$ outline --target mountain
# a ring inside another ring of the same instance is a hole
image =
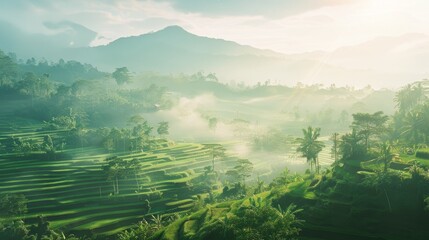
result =
[[[178,26],[171,26],[157,31],[135,36],[120,38],[106,45],[93,47],[83,46],[95,33],[83,26],[68,22],[46,25],[55,29],[67,26],[67,31],[51,35],[35,34],[30,34],[18,31],[11,26],[0,22],[0,48],[9,52],[16,52],[20,58],[36,57],[56,61],[61,58],[68,60],[76,60],[96,66],[101,70],[112,72],[116,68],[126,66],[134,73],[147,72],[156,72],[164,74],[175,74],[180,73],[193,74],[197,72],[215,73],[221,81],[233,81],[251,84],[268,82],[281,84],[294,85],[299,81],[305,84],[344,85],[360,87],[368,85],[380,88],[385,87],[393,88],[401,86],[407,83],[427,78],[429,67],[429,62],[425,61],[429,55],[429,37],[422,34],[410,34],[397,37],[382,37],[357,45],[340,48],[331,52],[318,52],[288,55],[279,53],[269,50],[263,50],[229,41],[199,36],[190,33]],[[74,46],[69,43],[80,43]]]
[[[192,74],[199,71],[216,73],[219,79],[226,81],[234,81],[254,84],[258,82],[270,81],[274,83],[293,85],[299,82],[310,84],[316,83],[329,85],[333,83],[340,85],[351,85],[364,86],[370,84],[377,86],[377,83],[371,80],[383,78],[382,74],[370,70],[349,69],[324,63],[317,59],[302,59],[268,50],[263,50],[220,39],[213,39],[194,35],[177,26],[171,26],[161,30],[137,36],[121,38],[103,46],[74,49],[66,54],[71,59],[76,59],[80,61],[90,63],[106,71],[112,71],[118,67],[127,66],[131,71],[138,72],[153,71],[163,73],[183,73]],[[388,76],[396,81],[394,77]]]
[[[95,38],[97,34],[84,26],[72,22],[64,21],[55,23],[47,22],[44,23],[48,33],[44,34],[40,33],[31,33],[21,30],[11,23],[0,20],[0,50],[7,53],[12,52],[21,58],[26,59],[34,57],[38,59],[57,60],[66,57],[66,52],[70,50],[84,47],[89,45],[91,41]]]
[[[231,61],[231,59],[253,58],[258,59],[283,59],[285,55],[268,50],[262,50],[248,46],[239,45],[235,42],[198,36],[190,33],[178,26],[171,26],[158,31],[136,36],[120,38],[104,46],[90,47],[78,49],[74,49],[67,55],[72,58],[93,63],[97,62],[99,67],[111,71],[120,66],[126,66],[136,71],[153,71],[170,72],[207,71],[220,65],[220,61],[225,62]]]

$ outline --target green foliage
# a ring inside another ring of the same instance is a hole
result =
[[[425,131],[426,125],[429,118],[423,114],[423,112],[416,110],[405,112],[405,116],[401,119],[400,136],[405,139],[407,143],[406,145],[410,146],[415,145],[420,143],[424,143],[425,137],[427,131]]]
[[[30,63],[24,66],[28,71],[13,70],[5,61],[12,61],[9,57],[0,54],[0,63],[0,68],[4,67],[14,71],[10,74],[6,71],[2,72],[0,79],[0,92],[11,94],[16,98],[20,98],[31,101],[26,102],[27,108],[22,114],[39,120],[50,121],[52,128],[64,127],[68,128],[79,127],[86,125],[104,126],[108,123],[117,123],[118,119],[123,120],[130,115],[144,111],[155,111],[171,107],[172,103],[170,97],[167,95],[166,88],[152,84],[146,89],[142,89],[138,88],[130,90],[123,90],[112,86],[107,81],[95,80],[94,79],[105,75],[95,70],[95,75],[89,74],[88,76],[80,78],[81,74],[76,74],[76,78],[72,81],[66,80],[58,80],[60,74],[51,75],[49,72],[40,71],[50,64],[37,65]],[[128,81],[129,77],[122,68],[115,74],[121,84]],[[69,113],[67,109],[74,109],[82,115],[77,116],[69,115],[75,119],[66,119]],[[83,70],[82,75],[87,75]],[[62,65],[68,65],[68,63],[62,63]],[[64,85],[65,82],[71,85]],[[88,77],[93,75],[93,79]]]
[[[5,193],[7,194],[2,194],[0,197],[0,212],[2,216],[9,217],[16,217],[20,216],[24,214],[28,211],[27,208],[27,201],[26,197],[22,194],[11,194]]]
[[[163,135],[168,135],[169,133],[169,123],[164,121],[162,122],[160,122],[159,125],[157,129],[157,133],[162,136]]]
[[[110,152],[121,151],[145,151],[152,150],[158,147],[161,147],[168,144],[167,140],[157,139],[153,139],[152,136],[153,127],[143,118],[136,115],[128,121],[129,128],[103,128],[99,129],[95,132],[91,132],[84,137],[88,138],[92,136],[96,136],[96,139],[92,139],[90,142],[94,143],[97,146],[103,147]]]
[[[231,202],[227,202],[208,207],[198,212],[194,213],[187,218],[175,222],[180,223],[184,227],[174,229],[178,234],[183,234],[193,240],[205,239],[209,240],[222,239],[236,240],[239,239],[253,239],[257,240],[270,239],[296,239],[300,231],[300,226],[304,221],[297,218],[297,214],[302,210],[291,204],[288,208],[284,210],[279,206],[276,208],[272,207],[266,200],[260,197],[256,198],[249,198],[249,204],[243,204],[242,200]],[[172,227],[168,226],[167,231],[172,230]],[[176,237],[175,239],[182,239]]]
[[[139,222],[136,226],[128,230],[126,230],[118,234],[117,237],[118,240],[148,240],[153,235],[156,230],[151,224],[144,219],[143,220]]]
[[[392,124],[393,128],[393,133],[396,139],[400,140],[400,143],[405,146],[412,147],[422,144],[428,144],[429,134],[429,125],[426,123],[429,122],[429,109],[427,81],[422,81],[411,84],[409,84],[401,89],[397,94],[395,100],[397,104],[398,112],[394,115]]]
[[[36,151],[40,149],[40,146],[34,139],[30,138],[22,138],[20,137],[16,138],[12,136],[13,137],[8,138],[4,144],[5,146],[6,152],[14,152],[20,154],[26,155],[32,152],[32,151]]]
[[[391,151],[392,147],[389,143],[386,142],[379,145],[379,156],[377,159],[377,160],[382,162],[384,167],[382,171],[387,172],[387,170],[394,156]]]
[[[77,120],[75,116],[65,115],[60,116],[54,117],[49,121],[45,123],[49,126],[46,128],[51,129],[63,129],[61,128],[69,129],[73,129],[77,127]]]
[[[120,179],[129,176],[133,172],[135,173],[136,169],[137,169],[141,168],[138,161],[128,161],[123,159],[116,156],[112,157],[110,157],[105,160],[105,164],[101,167],[103,171],[106,176],[107,180],[111,181],[113,185],[113,189],[115,195],[120,193],[119,184]]]
[[[242,183],[238,182],[233,185],[234,186],[229,186],[227,185],[223,187],[221,196],[220,197],[224,199],[238,199],[242,198],[246,196],[246,191],[245,187]]]
[[[263,192],[265,189],[266,188],[265,183],[264,181],[260,180],[259,176],[258,176],[255,189],[254,192],[254,194],[258,194]]]
[[[330,139],[333,143],[332,147],[331,148],[331,155],[334,159],[334,163],[335,161],[336,163],[339,158],[339,152],[341,140],[339,137],[339,134],[335,132],[331,135]]]
[[[213,173],[215,170],[215,161],[218,160],[224,160],[226,156],[225,151],[226,153],[226,149],[221,145],[217,144],[204,144],[204,147],[210,151],[212,156],[212,165],[210,169]]]
[[[116,81],[118,85],[122,85],[126,83],[130,82],[130,75],[129,71],[127,67],[119,67],[121,68],[116,68],[116,69],[112,74],[112,76]]]
[[[341,155],[341,159],[344,160],[359,160],[364,158],[366,154],[366,149],[364,139],[361,135],[359,135],[356,129],[353,129],[351,133],[348,133],[342,136],[341,139],[339,146],[339,152]]]
[[[67,84],[71,84],[77,80],[90,80],[100,78],[105,76],[108,74],[98,71],[96,68],[89,64],[81,63],[77,61],[65,61],[61,59],[56,63],[50,63],[41,61],[37,64],[36,59],[28,59],[26,64],[20,64],[18,68],[22,72],[32,72],[38,75],[47,74],[51,80]]]
[[[421,82],[418,82],[414,84],[409,84],[402,88],[401,89],[401,90],[396,93],[395,100],[397,107],[401,113],[407,112],[409,111],[419,104],[423,102],[428,98],[425,95],[425,91]]]
[[[80,238],[73,235],[69,235],[67,236],[62,233],[56,232],[50,229],[49,224],[42,216],[38,216],[36,224],[34,224],[27,228],[26,224],[21,220],[16,220],[4,226],[0,226],[0,239],[5,240],[72,240],[87,239],[85,238]]]
[[[415,160],[416,161],[413,161],[411,166],[406,169],[411,175],[411,180],[417,185],[424,183],[425,181],[429,179],[429,175],[427,171],[423,168],[419,162]]]
[[[157,214],[159,215],[151,215],[150,220],[152,229],[155,231],[158,231],[164,228],[164,226],[170,222],[171,218],[165,216],[161,214]]]
[[[296,173],[292,175],[287,167],[280,175],[273,179],[274,180],[270,183],[270,187],[280,187],[288,184],[294,182],[302,180],[302,176]]]
[[[249,200],[249,203],[251,207],[256,208],[260,208],[264,206],[262,198],[260,197],[254,198],[256,197],[251,197],[247,200]]]
[[[192,212],[196,212],[204,207],[205,203],[203,195],[199,194],[196,197],[196,198],[193,203]]]
[[[318,155],[322,150],[324,146],[325,146],[323,142],[317,140],[320,135],[320,128],[316,128],[314,129],[310,126],[306,129],[302,129],[302,131],[304,136],[303,138],[299,138],[296,140],[300,143],[299,144],[298,148],[296,150],[302,154],[302,156],[306,158],[308,163],[309,163],[311,168],[312,170],[314,164],[317,173],[319,173],[320,166],[318,160]]]
[[[416,157],[425,159],[429,159],[429,148],[425,148],[427,149],[420,149],[416,151]]]
[[[37,224],[30,226],[30,233],[31,233],[37,236],[37,240],[40,240],[46,238],[44,237],[59,236],[55,232],[50,229],[50,223],[42,216],[38,216],[37,219]]]
[[[10,56],[5,55],[0,49],[0,87],[4,87],[9,86],[7,87],[13,86],[14,81],[15,82],[18,75],[18,67],[16,63],[14,63]]]
[[[107,87],[104,83],[93,81],[77,81],[71,86],[57,86],[48,75],[27,74],[13,85],[14,89],[35,100],[35,107],[46,113],[40,119],[53,119],[49,122],[53,127],[48,130],[56,129],[62,131],[34,133],[35,138],[2,139],[2,144],[21,153],[29,153],[35,150],[42,150],[52,154],[58,147],[54,144],[62,135],[71,140],[69,146],[82,146],[79,150],[85,154],[75,156],[73,151],[64,151],[71,154],[73,161],[54,162],[56,182],[72,184],[74,175],[79,177],[83,174],[94,173],[94,182],[79,182],[78,188],[93,187],[97,190],[93,195],[83,195],[79,201],[85,211],[98,204],[107,210],[107,206],[102,205],[104,186],[99,187],[100,191],[98,195],[98,185],[104,182],[93,169],[95,165],[91,165],[92,157],[83,146],[105,146],[109,151],[134,151],[125,156],[108,158],[103,166],[106,178],[113,183],[114,194],[119,194],[119,181],[123,187],[134,186],[135,179],[137,191],[113,199],[129,201],[125,213],[115,210],[120,219],[114,219],[115,227],[130,221],[128,212],[135,215],[131,208],[135,199],[139,199],[137,205],[141,215],[142,206],[145,214],[151,211],[150,199],[156,212],[175,210],[165,207],[163,202],[168,202],[170,197],[176,198],[189,192],[197,197],[194,202],[194,210],[202,208],[205,203],[205,198],[197,188],[196,180],[206,187],[204,191],[212,195],[219,176],[223,177],[222,169],[214,168],[214,159],[225,159],[223,165],[230,166],[231,157],[226,158],[224,149],[218,147],[207,150],[185,149],[174,150],[175,156],[163,151],[145,152],[152,149],[154,128],[142,117],[132,118],[127,128],[92,128],[96,126],[110,126],[123,123],[105,116],[120,116],[116,119],[123,119],[143,111],[154,111],[168,107],[168,100],[165,88],[152,85],[147,89],[119,90]],[[261,198],[249,198],[250,206],[243,207],[216,222],[216,231],[226,239],[267,239],[291,239],[300,231],[287,225],[295,219],[289,216],[296,213],[293,209],[285,211],[268,206]],[[344,160],[363,160],[368,154],[375,153],[375,147],[379,145],[378,158],[384,165],[384,172],[368,173],[365,183],[373,187],[382,189],[395,184],[404,184],[404,180],[390,175],[389,164],[395,151],[387,142],[381,141],[382,135],[386,133],[386,117],[381,113],[354,115],[353,132],[344,135],[339,144],[339,150]],[[348,199],[349,194],[331,179],[325,183],[330,173],[312,182],[307,180],[300,185],[290,186],[300,177],[285,171],[281,176],[275,179],[271,187],[282,189],[277,192],[298,199],[319,201],[324,195],[317,191],[323,187]],[[407,127],[395,129],[401,131],[400,138],[407,144],[423,144],[427,142],[428,130],[424,105],[418,101],[410,110],[401,117],[401,123],[410,123]],[[318,171],[318,155],[324,145],[318,139],[321,129],[303,129],[304,135],[301,141],[300,151]],[[253,164],[248,159],[240,159],[234,167],[226,173],[236,183],[234,188],[225,187],[224,193],[236,191],[238,197],[245,195],[244,186],[246,178],[250,177],[253,170]],[[154,231],[163,229],[167,222],[162,215],[152,216],[151,223],[123,233],[121,239],[147,239]],[[288,139],[278,131],[258,142],[266,150],[273,150],[287,147]],[[38,219],[38,224],[31,229],[37,236],[56,239],[45,219]],[[103,231],[108,225],[102,225],[98,220],[112,223],[94,209],[88,210],[89,219],[97,221],[94,231]],[[406,176],[425,184],[427,172],[421,167],[413,167]],[[160,177],[151,175],[153,182],[152,189],[140,175],[143,169],[141,163],[147,167],[147,175],[160,172]],[[264,94],[271,91],[275,92],[279,89],[256,87],[254,92],[247,90],[246,94]],[[156,130],[159,135],[168,134],[168,122],[161,122]],[[333,114],[332,109],[323,110],[321,122],[330,122]],[[23,224],[16,223],[17,236],[29,235],[30,231],[22,229]],[[363,178],[350,171],[351,178],[337,175],[344,182]],[[266,190],[264,182],[259,179],[254,193],[260,193]],[[184,172],[190,158],[196,173]],[[68,109],[75,109],[83,113],[80,117],[67,113]],[[212,117],[208,121],[211,128],[216,128],[217,119]],[[193,231],[204,223],[196,220],[191,227]],[[212,150],[213,166],[206,166],[209,155]],[[183,187],[183,192],[169,191],[178,186]],[[67,165],[71,166],[80,172],[60,168]],[[419,204],[426,194],[422,186]],[[181,152],[199,152],[190,157]],[[207,76],[210,82],[217,81],[215,76]],[[84,196],[96,200],[87,204]],[[64,221],[68,216],[53,215]],[[98,149],[90,149],[99,155],[102,151]],[[340,202],[348,208],[349,201]],[[88,118],[88,125],[84,124],[83,118]],[[118,84],[123,84],[128,81],[121,79]],[[80,220],[68,225],[81,224]],[[178,204],[178,209],[188,209]],[[98,121],[108,119],[109,123]],[[78,200],[69,198],[71,203]],[[52,161],[46,161],[42,164],[46,165]],[[158,167],[158,162],[162,168],[162,173]],[[42,197],[47,198],[52,197],[47,194]],[[51,202],[64,202],[56,199]],[[165,192],[165,200],[158,200],[163,197]],[[82,171],[88,165],[88,171]],[[183,181],[178,178],[190,178]],[[6,78],[13,79],[13,74]],[[43,144],[39,145],[44,135]],[[63,169],[71,172],[62,173]],[[84,176],[85,181],[91,177]],[[70,211],[76,210],[70,206]],[[145,182],[142,186],[139,181]],[[18,179],[16,185],[20,184]]]
[[[42,146],[43,151],[50,155],[55,154],[56,149],[53,142],[51,137],[50,135],[46,135],[44,138]]]
[[[16,220],[4,226],[0,226],[0,239],[9,240],[35,240],[37,236],[31,235],[29,237],[29,231],[25,224],[22,220]]]
[[[258,239],[261,240],[266,239],[275,240],[296,239],[300,231],[299,225],[304,221],[299,220],[295,215],[303,209],[296,209],[296,205],[290,205],[286,210],[282,210],[280,207],[274,208],[268,205],[264,206],[260,204],[256,204],[249,207],[242,207],[237,211],[236,216],[231,219],[230,222],[236,240]]]
[[[366,175],[362,184],[365,186],[373,188],[377,190],[388,188],[389,186],[393,186],[396,184],[400,184],[401,180],[401,176],[398,174],[393,172],[377,171],[376,172],[372,174]]]
[[[226,174],[234,183],[242,181],[244,187],[245,183],[245,179],[248,177],[250,177],[253,170],[253,163],[251,162],[247,159],[238,159],[237,161],[237,165],[232,169],[227,171]]]
[[[19,92],[24,95],[39,98],[48,98],[53,94],[54,94],[56,89],[54,85],[50,80],[49,82],[48,76],[44,75],[42,76],[38,76],[33,73],[26,73],[23,78],[23,80],[17,83],[15,87],[18,91]]]
[[[386,123],[389,117],[385,115],[380,111],[371,114],[367,113],[359,113],[353,114],[352,128],[356,130],[357,134],[362,137],[367,150],[368,151],[371,144],[372,138],[380,138],[387,130]]]
[[[218,172],[214,171],[213,172],[212,166],[208,166],[204,167],[204,174],[203,174],[196,178],[192,180],[192,185],[194,189],[207,193],[212,194],[212,191],[219,187],[221,184],[219,180]],[[195,173],[190,172],[193,174]]]

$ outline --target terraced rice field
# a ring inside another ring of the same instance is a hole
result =
[[[59,159],[47,159],[43,153],[34,153],[24,156],[13,153],[0,152],[0,193],[23,193],[28,200],[28,212],[25,216],[29,223],[34,222],[37,216],[44,215],[54,228],[83,233],[112,234],[131,226],[145,216],[154,214],[186,211],[193,207],[193,198],[200,193],[193,189],[190,182],[202,174],[205,167],[211,165],[211,151],[200,144],[178,143],[173,146],[161,148],[150,152],[121,153],[117,156],[127,159],[138,159],[142,167],[141,172],[124,177],[119,182],[120,195],[113,195],[112,182],[108,181],[101,169],[104,161],[109,155],[105,153],[103,149],[91,148],[81,148],[61,151]],[[13,125],[5,120],[11,118],[3,117],[0,121],[0,141],[12,136],[18,136],[41,141],[46,134],[56,137],[61,137],[62,131],[39,131],[41,124],[22,122],[17,122]],[[151,210],[148,214],[145,208],[145,199],[150,199]],[[162,197],[152,198],[151,194],[154,190],[162,192]],[[227,158],[222,164],[235,163],[235,158]]]

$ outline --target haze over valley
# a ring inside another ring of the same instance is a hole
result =
[[[16,0],[0,2],[0,240],[216,240],[220,239],[237,240],[345,240],[426,240],[429,236],[429,82],[429,21],[427,17],[428,2],[421,0],[347,0],[293,1],[275,0],[267,2],[248,0],[224,1],[133,0],[83,1]]]

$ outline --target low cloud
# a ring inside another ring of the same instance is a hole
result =
[[[171,129],[169,130],[171,138],[184,141],[211,141],[230,140],[234,138],[234,132],[232,126],[227,123],[223,119],[219,119],[217,115],[207,114],[210,110],[216,108],[217,100],[212,94],[205,94],[192,98],[182,97],[178,99],[177,104],[172,108],[168,110],[163,110],[156,113],[144,114],[142,115],[153,125],[161,121],[168,121]],[[208,118],[213,117],[218,118],[218,122],[215,128],[210,128]]]

